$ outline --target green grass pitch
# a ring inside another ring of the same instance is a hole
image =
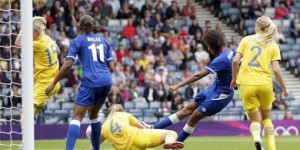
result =
[[[191,137],[186,140],[184,150],[254,150],[254,145],[251,137],[238,137]],[[300,136],[281,136],[276,138],[277,150],[300,150]],[[37,140],[35,143],[35,150],[63,150],[65,146],[65,140]],[[86,140],[79,139],[76,144],[76,150],[89,150],[89,145],[90,141],[86,139]],[[113,150],[113,149],[106,140],[101,146],[101,150]],[[10,150],[10,148],[5,146],[0,146],[0,150]],[[265,139],[263,139],[263,144],[266,150],[267,150],[267,145]],[[7,141],[0,141],[0,145],[10,143]],[[160,146],[152,149],[159,150],[164,149]],[[20,143],[20,141],[14,141],[14,145]],[[18,150],[18,147],[12,147],[13,150]]]

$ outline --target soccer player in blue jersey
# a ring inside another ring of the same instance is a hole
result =
[[[66,145],[66,150],[73,150],[77,139],[80,132],[80,125],[82,120],[84,116],[87,111],[91,122],[92,133],[91,140],[94,150],[100,150],[100,142],[101,124],[99,116],[98,118],[98,113],[102,106],[111,88],[112,82],[111,72],[113,71],[114,67],[112,54],[109,47],[108,43],[101,37],[92,33],[94,25],[94,20],[91,16],[85,15],[80,20],[80,29],[82,34],[75,38],[70,46],[67,57],[66,56],[67,61],[63,65],[60,70],[58,74],[53,81],[48,87],[45,92],[49,95],[58,81],[63,78],[68,71],[71,67],[76,58],[76,55],[78,55],[83,69],[83,75],[82,82],[79,89],[77,97],[75,101],[73,112],[73,117],[68,130]]]
[[[229,104],[233,97],[234,91],[230,89],[230,85],[232,77],[232,69],[231,65],[235,54],[232,50],[226,47],[226,40],[224,35],[222,32],[215,30],[210,30],[204,37],[204,41],[207,45],[210,52],[217,57],[205,68],[198,73],[183,81],[170,87],[169,91],[172,92],[185,85],[190,84],[202,78],[210,73],[216,74],[216,78],[213,84],[208,87],[207,89],[203,90],[196,95],[193,102],[176,113],[158,122],[154,126],[155,129],[161,129],[173,124],[177,124],[181,120],[188,116],[190,116],[188,121],[179,135],[177,139],[178,141],[183,142],[194,130],[196,123],[200,120],[207,116],[213,115],[221,111],[225,107]],[[171,144],[165,147],[172,149],[175,147]]]

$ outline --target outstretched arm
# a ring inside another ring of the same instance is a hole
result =
[[[140,129],[151,128],[146,126],[147,124],[146,123],[142,124],[144,123],[139,121],[131,114],[129,114],[129,118],[128,116],[130,126],[132,126],[136,127]]]
[[[137,121],[135,125],[135,127],[136,127],[140,129],[144,129],[146,127],[139,121]]]
[[[69,70],[73,64],[73,60],[67,60],[63,65],[60,70],[58,74],[56,76],[54,80],[52,81],[51,85],[48,86],[45,92],[47,94],[45,95],[50,95],[55,86],[60,79],[62,79]]]
[[[169,91],[172,92],[176,90],[181,87],[194,82],[204,77],[210,73],[210,72],[205,69],[202,69],[199,73],[195,74],[187,79],[178,83],[179,84],[176,84],[170,87]]]

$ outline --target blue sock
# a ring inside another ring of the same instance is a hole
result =
[[[189,138],[187,137],[191,135],[190,134],[184,131],[181,131],[178,136],[177,141],[183,142],[187,139],[185,138]]]
[[[177,141],[184,142],[190,135],[194,130],[194,127],[191,127],[186,124],[183,129],[184,130],[180,132],[178,136]]]
[[[100,118],[96,119],[90,121],[92,122],[91,124],[91,141],[93,146],[93,150],[100,150],[100,145],[101,129],[101,125]]]
[[[66,146],[66,150],[74,150],[75,144],[80,132],[80,123],[81,125],[80,121],[76,120],[72,120],[69,127],[67,137]]]
[[[162,129],[167,127],[173,124],[175,124],[181,121],[179,119],[176,115],[177,114],[173,114],[169,116],[170,117],[164,118],[164,119],[160,121],[155,124],[154,123],[154,128],[157,129]]]

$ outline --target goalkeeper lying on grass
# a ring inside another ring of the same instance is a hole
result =
[[[177,133],[173,131],[168,130],[156,129],[148,129],[149,125],[140,122],[132,115],[128,113],[124,112],[122,105],[118,104],[113,104],[110,109],[110,113],[105,121],[102,126],[101,139],[101,144],[106,138],[114,148],[120,150],[142,150],[148,148],[152,148],[160,145],[164,143],[164,148],[169,150],[172,145],[172,148],[176,147],[176,149],[180,149],[184,147],[184,144],[176,141]],[[91,129],[92,128],[88,127],[86,133],[87,133],[87,137],[91,138]]]

